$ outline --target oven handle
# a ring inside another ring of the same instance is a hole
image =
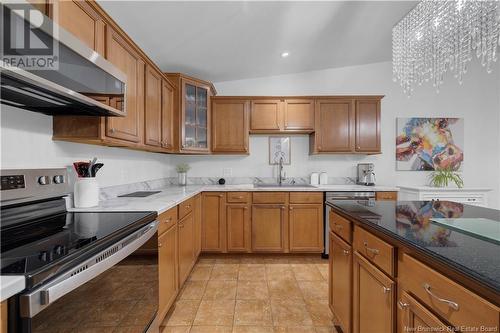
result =
[[[55,301],[104,272],[121,261],[134,252],[139,248],[154,235],[158,228],[158,222],[154,221],[92,257],[67,272],[50,283],[40,287],[29,293],[20,296],[20,311],[21,317],[28,318],[33,317]]]

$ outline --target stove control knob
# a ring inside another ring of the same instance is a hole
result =
[[[40,176],[38,179],[38,183],[41,185],[46,185],[50,184],[50,178],[47,176]]]
[[[62,175],[57,175],[53,177],[53,182],[56,184],[60,184],[64,183],[64,176]]]
[[[58,245],[54,247],[54,253],[57,255],[62,255],[64,251],[64,247],[62,245]]]
[[[48,252],[46,251],[41,251],[39,255],[39,259],[44,262],[47,262],[48,260]]]

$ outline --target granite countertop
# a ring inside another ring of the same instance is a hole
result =
[[[25,275],[6,275],[0,277],[0,301],[3,301],[14,295],[15,295],[24,290],[25,286]]]
[[[160,214],[177,205],[185,200],[202,192],[217,191],[311,191],[315,192],[336,191],[398,191],[398,187],[384,186],[341,185],[320,185],[312,187],[303,187],[299,186],[293,187],[256,187],[252,184],[242,184],[240,185],[207,185],[169,186],[157,188],[140,189],[152,191],[158,190],[162,192],[144,198],[132,197],[115,197],[105,200],[100,201],[99,206],[88,208],[68,208],[68,211],[93,212],[104,211],[155,211]],[[138,189],[134,189],[124,193],[132,192]]]
[[[500,229],[500,211],[496,210],[446,201],[376,201],[372,202],[352,201],[335,201],[331,200],[327,204],[354,218],[358,221],[389,236],[433,259],[457,270],[490,289],[500,292],[500,245],[497,241],[454,229],[431,221],[432,218],[459,218],[486,219],[497,221]]]

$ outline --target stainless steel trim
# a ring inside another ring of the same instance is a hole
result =
[[[20,295],[20,311],[21,317],[28,318],[32,318],[58,299],[104,272],[134,252],[155,234],[158,228],[158,221],[154,221],[137,231],[109,247],[91,258],[67,271],[62,275],[49,283],[38,288],[26,294]]]

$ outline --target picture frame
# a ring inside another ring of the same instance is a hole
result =
[[[291,138],[288,136],[269,136],[269,165],[275,165],[279,164],[280,157],[283,157],[283,165],[290,165],[291,161]]]

